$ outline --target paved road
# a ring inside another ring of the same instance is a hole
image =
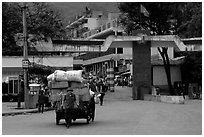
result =
[[[70,129],[66,129],[65,125],[64,120],[60,120],[60,125],[55,125],[55,111],[49,111],[42,114],[19,115],[13,116],[6,116],[2,117],[2,134],[5,135],[66,135],[70,134],[73,135],[198,135],[202,134],[202,101],[198,100],[190,100],[183,104],[171,104],[158,102],[144,101],[131,101],[131,90],[128,88],[117,88],[116,93],[108,93],[105,98],[104,106],[96,105],[96,117],[95,121],[87,125],[84,119],[74,122]]]

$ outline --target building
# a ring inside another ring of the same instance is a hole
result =
[[[23,75],[22,63],[23,57],[11,56],[3,56],[2,59],[2,95],[5,96],[11,95],[13,97],[16,98],[21,89],[21,75]],[[41,57],[37,56],[29,56],[28,58],[32,65],[32,63],[35,63],[40,64],[44,66],[49,66],[54,69],[55,68],[63,68],[67,70],[70,69],[71,69],[72,71],[74,62],[73,57],[65,56],[45,56]],[[12,99],[14,98],[10,98]]]
[[[85,14],[77,18],[66,27],[68,37],[73,40],[69,49],[64,49],[63,43],[66,43],[66,40],[48,40],[48,42],[44,42],[42,41],[37,44],[41,47],[37,49],[42,56],[30,56],[29,58],[30,62],[34,62],[36,63],[53,67],[60,67],[68,69],[81,69],[81,66],[85,67],[87,72],[92,72],[93,75],[100,74],[106,74],[107,68],[114,68],[115,74],[125,75],[126,74],[131,74],[132,54],[132,48],[125,48],[121,47],[117,48],[111,48],[104,52],[100,52],[100,46],[96,48],[88,49],[88,54],[81,46],[77,46],[77,42],[80,45],[79,41],[74,42],[74,40],[83,40],[87,42],[89,39],[95,40],[95,44],[100,45],[102,41],[110,35],[120,36],[121,35],[126,35],[123,30],[121,26],[117,24],[119,13],[111,13],[105,14],[101,11],[93,11],[91,12],[85,12]],[[22,73],[22,57],[2,57],[2,81],[7,88],[8,89],[3,91],[3,94],[17,94],[19,91],[18,83],[19,77]],[[165,72],[163,67],[161,58],[156,48],[151,48],[152,64],[152,85],[157,86],[167,86]],[[173,48],[169,48],[168,52],[171,63],[172,78],[172,82],[177,81],[181,81],[180,71],[179,66],[183,58],[175,58],[175,52],[178,52]],[[181,40],[187,45],[186,51],[198,51],[202,50],[202,38],[193,38],[191,39],[185,39]],[[53,52],[53,47],[55,49]]]
[[[104,72],[107,68],[112,67],[114,68],[115,74],[125,75],[130,73],[132,58],[132,48],[124,48],[116,48],[108,49],[108,51],[103,53],[89,53],[78,56],[83,59],[83,64],[87,71],[96,74],[100,72]],[[92,16],[84,17],[85,22],[82,22],[81,19],[77,20],[66,27],[68,30],[74,30],[77,32],[81,32],[76,30],[79,28],[84,28],[80,26],[86,26],[87,32],[82,33],[78,38],[83,39],[104,39],[111,35],[119,36],[122,35],[126,35],[122,28],[118,23],[118,18],[121,13],[110,13],[105,17],[103,13],[96,11],[92,11]],[[160,86],[164,87],[167,86],[166,74],[164,69],[162,59],[157,49],[158,48],[151,48],[152,64],[152,81],[153,81],[152,85],[156,86]],[[182,57],[177,57],[174,53],[180,52],[173,48],[169,48],[168,53],[171,65],[172,83],[176,81],[182,81],[181,77],[180,66],[184,58]],[[191,38],[189,39],[182,39],[183,43],[187,46],[186,51],[202,51],[202,38]],[[74,37],[72,38],[76,38],[78,37]],[[88,26],[93,26],[91,27]]]

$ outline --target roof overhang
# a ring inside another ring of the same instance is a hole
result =
[[[202,37],[198,37],[196,38],[192,38],[180,39],[182,40],[184,44],[189,45],[201,45],[202,47]]]
[[[108,37],[110,35],[114,35],[116,31],[117,32],[122,32],[122,30],[118,28],[114,27],[111,27],[107,29],[92,35],[86,38],[87,40],[91,39],[102,38],[100,39]]]
[[[132,48],[134,40],[139,42],[143,41],[143,42],[147,41],[151,41],[151,47],[174,47],[176,50],[181,51],[185,51],[186,47],[179,37],[175,35],[152,36],[117,36],[111,35],[104,40],[102,39],[79,40],[54,40],[51,42],[47,44],[46,42],[45,45],[41,44],[35,46],[39,52],[41,51],[45,52],[45,51],[49,52],[53,51],[58,52],[104,52],[108,50],[108,48],[116,48],[120,47],[127,48]]]
[[[85,16],[82,16],[82,17],[78,19],[72,23],[66,26],[65,29],[73,28],[74,25],[79,24],[82,22],[83,22],[83,21],[85,18]]]
[[[89,46],[94,45],[102,45],[105,40],[93,39],[90,41],[91,40],[77,39],[73,39],[71,40],[52,40],[52,43],[55,44],[60,44],[75,45],[91,45]]]
[[[179,37],[175,35],[164,35],[162,36],[110,36],[106,39],[104,48],[105,47],[124,47],[131,48],[133,44],[132,42],[135,41],[141,42],[141,41],[145,42],[146,41],[151,41],[151,47],[173,47],[177,49],[178,50],[185,51],[186,47]]]

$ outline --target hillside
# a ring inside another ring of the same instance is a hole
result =
[[[85,11],[85,7],[87,6],[89,8],[93,10],[101,10],[105,12],[119,12],[119,9],[117,7],[117,3],[115,2],[51,2],[48,4],[54,5],[52,6],[58,9],[58,10],[62,12],[64,17],[67,19],[68,19],[75,16],[80,14],[80,13]]]

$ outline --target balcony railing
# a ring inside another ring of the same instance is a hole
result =
[[[116,18],[112,20],[111,21],[106,23],[106,24],[101,25],[101,26],[87,32],[82,35],[84,36],[82,37],[87,38],[95,34],[99,33],[108,29],[112,27],[117,27],[117,18]]]

